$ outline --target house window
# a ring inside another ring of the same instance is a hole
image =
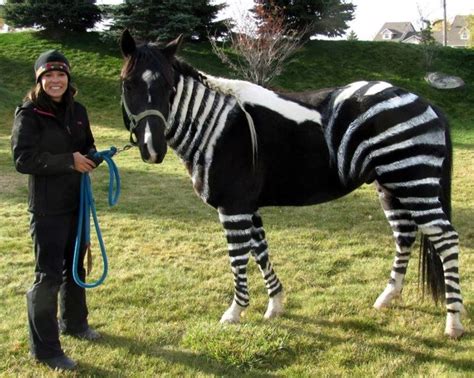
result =
[[[460,39],[463,40],[468,40],[469,38],[468,31],[466,30],[462,32],[460,36]]]
[[[382,36],[382,37],[384,40],[388,40],[392,39],[392,33],[391,33],[387,31],[388,32],[384,32]]]

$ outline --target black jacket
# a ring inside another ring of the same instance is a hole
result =
[[[38,109],[32,102],[27,102],[16,109],[11,141],[14,163],[18,172],[29,175],[29,211],[35,214],[44,215],[64,214],[75,211],[79,204],[79,195],[81,174],[74,170],[73,152],[79,151],[83,154],[87,154],[91,148],[95,148],[87,113],[85,107],[78,103],[74,102],[74,115],[67,117],[58,116]]]

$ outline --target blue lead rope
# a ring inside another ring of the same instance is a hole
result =
[[[84,288],[93,288],[102,284],[106,277],[108,272],[108,261],[104,244],[96,212],[91,183],[89,174],[86,172],[81,175],[80,198],[77,231],[73,260],[73,266],[72,268],[73,278],[76,284]],[[101,276],[97,281],[90,283],[86,283],[81,280],[78,273],[78,263],[81,252],[81,245],[85,244],[86,248],[90,248],[90,214],[92,214],[103,261],[103,271]],[[118,201],[120,194],[120,178],[118,169],[111,157],[117,153],[117,148],[111,146],[110,150],[101,151],[95,153],[94,157],[102,158],[107,163],[109,170],[109,181],[108,200],[109,206],[114,206]],[[84,233],[84,238],[81,237]]]

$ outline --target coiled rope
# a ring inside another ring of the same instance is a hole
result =
[[[108,273],[108,260],[96,212],[95,203],[93,196],[90,175],[86,172],[82,173],[80,187],[80,198],[78,219],[77,232],[74,251],[72,272],[74,281],[80,286],[84,288],[93,288],[98,286],[103,283]],[[78,271],[78,263],[81,252],[81,245],[86,247],[89,256],[88,273],[91,271],[90,256],[90,218],[91,212],[101,252],[103,264],[103,269],[101,277],[97,281],[90,283],[83,282],[79,276]],[[119,151],[116,147],[112,147],[108,150],[95,152],[94,158],[101,158],[107,163],[109,170],[108,204],[112,207],[117,203],[120,195],[120,178],[117,166],[111,157],[117,153],[126,150],[132,146],[127,145]]]

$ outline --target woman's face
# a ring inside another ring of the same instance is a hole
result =
[[[42,87],[46,94],[50,96],[53,101],[60,102],[64,93],[66,92],[68,85],[68,77],[66,73],[62,71],[53,70],[45,73],[41,76],[41,83]]]

